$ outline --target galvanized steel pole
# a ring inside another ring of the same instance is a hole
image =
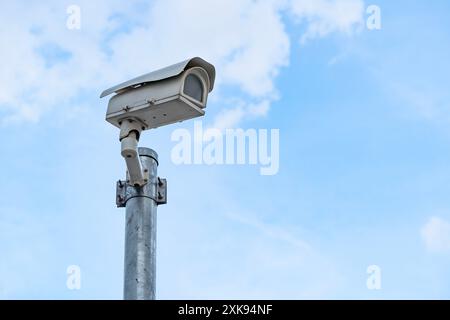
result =
[[[147,184],[141,187],[137,186],[132,186],[125,181],[119,181],[117,187],[117,204],[120,208],[126,206],[126,211],[124,277],[124,300],[151,300],[155,299],[156,277],[156,241],[157,219],[157,205],[165,203],[165,195],[166,189],[165,180],[159,179],[157,175],[158,157],[156,152],[147,148],[139,148],[139,154],[144,172],[148,178]]]

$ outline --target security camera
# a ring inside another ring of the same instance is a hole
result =
[[[106,117],[107,121],[120,129],[121,153],[127,164],[129,179],[131,184],[141,186],[146,185],[148,179],[143,172],[137,149],[139,139],[142,131],[202,116],[205,114],[208,95],[213,89],[215,78],[215,69],[213,65],[198,57],[195,57],[162,69],[146,74],[123,83],[104,91],[99,97],[102,98],[111,94],[116,93],[109,101]]]

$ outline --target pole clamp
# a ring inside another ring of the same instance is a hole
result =
[[[156,182],[154,182],[152,187],[150,182],[145,185],[141,187],[136,187],[131,185],[126,181],[118,180],[116,186],[116,204],[118,208],[126,207],[126,202],[132,198],[139,197],[144,197],[149,198],[155,201],[157,205],[167,204],[167,180],[158,177]],[[155,195],[148,191],[155,190]]]

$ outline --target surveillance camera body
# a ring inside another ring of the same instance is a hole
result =
[[[205,114],[204,108],[206,107],[208,95],[213,89],[215,78],[215,70],[214,66],[200,58],[196,57],[128,81],[106,90],[101,94],[101,98],[112,93],[116,93],[109,102],[106,116],[106,120],[120,129],[121,153],[126,161],[130,183],[137,186],[143,186],[147,181],[140,163],[137,147],[141,131],[158,127],[202,116]]]
[[[212,89],[215,76],[214,66],[199,58],[194,58],[183,62],[148,74],[112,88],[104,92],[102,96],[109,94],[108,92],[116,92],[116,95],[111,98],[108,105],[106,120],[119,128],[123,119],[134,118],[142,122],[143,130],[150,129],[205,115],[204,109],[207,103],[208,94]]]

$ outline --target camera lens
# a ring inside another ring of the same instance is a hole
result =
[[[184,87],[184,93],[191,97],[192,98],[200,102],[203,102],[203,90],[204,90],[202,81],[197,76],[193,74],[190,74],[186,77]]]

